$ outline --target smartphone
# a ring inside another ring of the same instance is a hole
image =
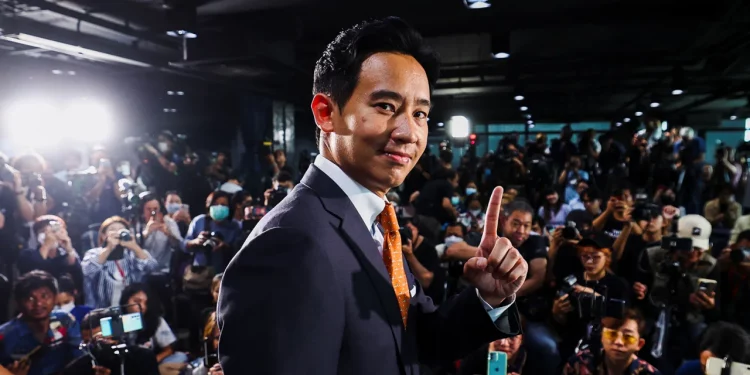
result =
[[[43,347],[44,346],[40,345],[36,347],[32,350],[32,351],[28,353],[19,360],[19,362],[25,362],[31,360],[35,355],[36,354],[40,352]]]
[[[188,204],[182,204],[181,206],[181,210],[185,211],[184,212],[188,213],[190,212],[190,208]]]
[[[219,362],[218,358],[218,354],[213,351],[214,350],[209,350],[209,337],[204,337],[203,342],[203,346],[204,356],[203,358],[204,366],[209,369]]]
[[[111,168],[112,165],[110,160],[108,159],[103,158],[99,160],[99,168]]]
[[[708,359],[705,371],[706,375],[720,375],[724,373],[723,371],[726,364],[724,360],[717,358],[713,357]],[[732,362],[728,373],[732,375],[750,375],[750,365],[737,362]]]
[[[128,161],[122,161],[119,166],[118,171],[118,172],[124,176],[128,176],[129,177],[131,173],[131,169],[130,162]]]
[[[143,329],[142,317],[140,312],[124,314],[123,313],[122,318],[123,332],[128,333],[126,332],[130,332],[137,331]]]
[[[717,285],[717,281],[716,280],[700,278],[697,283],[698,289],[698,290],[703,292],[708,295],[709,295],[714,292],[715,292]]]
[[[507,375],[507,354],[504,352],[490,351],[488,354],[487,375]]]
[[[103,337],[110,337],[113,335],[112,318],[113,317],[106,317],[100,319],[101,333]]]

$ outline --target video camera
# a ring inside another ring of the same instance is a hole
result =
[[[589,293],[582,293],[576,292],[574,288],[577,283],[577,279],[574,275],[570,275],[562,281],[558,294],[558,298],[567,295],[574,310],[578,312],[580,318],[594,321],[606,317],[621,319],[624,314],[625,306],[625,301],[618,299],[610,298],[606,295],[597,295]]]

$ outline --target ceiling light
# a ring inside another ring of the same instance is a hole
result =
[[[524,117],[527,119],[531,119],[532,117],[532,115],[530,114],[526,114]]]
[[[622,123],[621,122],[617,122],[615,125],[618,127],[622,126]]]
[[[52,70],[52,74],[57,75],[61,75],[63,72],[60,70]]]
[[[176,30],[174,31],[167,31],[167,35],[171,36],[172,37],[180,37],[188,39],[192,39],[197,38],[197,34],[184,30]]]
[[[521,106],[520,109],[520,111],[527,111],[528,109],[528,107],[526,106]]]
[[[684,91],[686,87],[685,82],[685,77],[683,68],[679,65],[674,65],[672,72],[672,95],[681,95],[686,91]]]
[[[167,113],[171,110],[169,108],[165,108],[163,109],[164,113]]]
[[[452,116],[450,122],[450,133],[453,138],[467,138],[470,133],[470,126],[469,121],[466,117],[462,116]]]
[[[505,34],[499,34],[491,36],[491,52],[493,57],[497,59],[506,59],[510,57],[510,44],[509,35]]]
[[[17,34],[5,35],[0,35],[0,40],[16,43],[75,56],[80,58],[97,61],[126,64],[142,67],[151,67],[151,65],[146,63],[92,50],[69,44],[59,42],[22,33]]]
[[[436,126],[440,127],[444,127],[444,123],[442,122],[440,122],[436,124],[438,125]]]
[[[174,91],[167,91],[167,95],[170,95],[171,96],[175,94]]]
[[[169,110],[171,111],[169,112],[173,113],[177,112],[177,110],[173,108]]]
[[[175,93],[179,96],[183,96],[184,94],[184,92],[182,91],[178,91]]]
[[[685,92],[681,89],[675,89],[672,91],[672,95],[681,95]]]
[[[526,124],[532,125],[530,124],[534,124],[534,122],[532,120],[530,120],[526,122],[528,123]]]
[[[531,123],[533,124],[529,124],[529,128],[531,129],[535,127],[535,124]]]
[[[636,111],[635,114],[635,116],[639,117],[643,115],[643,112],[641,111]]]
[[[75,76],[76,74],[76,72],[74,71],[68,71],[67,74],[71,76]]]
[[[732,115],[731,117],[730,115],[730,120],[736,120],[737,118],[737,116],[736,115]]]
[[[631,121],[631,119],[627,117],[622,120],[626,123],[627,123]]]
[[[525,99],[526,98],[522,95],[517,95],[513,98],[517,101],[521,101]]]
[[[660,106],[660,103],[656,101],[652,101],[650,104],[651,109],[652,108],[656,108]]]
[[[472,9],[483,9],[491,7],[491,5],[490,0],[464,0],[464,4],[467,8]]]

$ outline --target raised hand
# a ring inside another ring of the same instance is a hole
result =
[[[526,278],[528,267],[527,263],[507,238],[499,237],[497,233],[502,202],[503,187],[496,187],[491,196],[487,210],[485,226],[482,239],[475,256],[467,261],[464,267],[464,278],[477,288],[481,297],[488,303],[494,307],[501,305],[507,299],[513,297],[523,284]]]

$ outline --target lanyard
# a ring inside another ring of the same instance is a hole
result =
[[[124,281],[126,280],[126,275],[123,268],[120,266],[119,261],[115,261],[115,266],[116,264],[117,269]]]

